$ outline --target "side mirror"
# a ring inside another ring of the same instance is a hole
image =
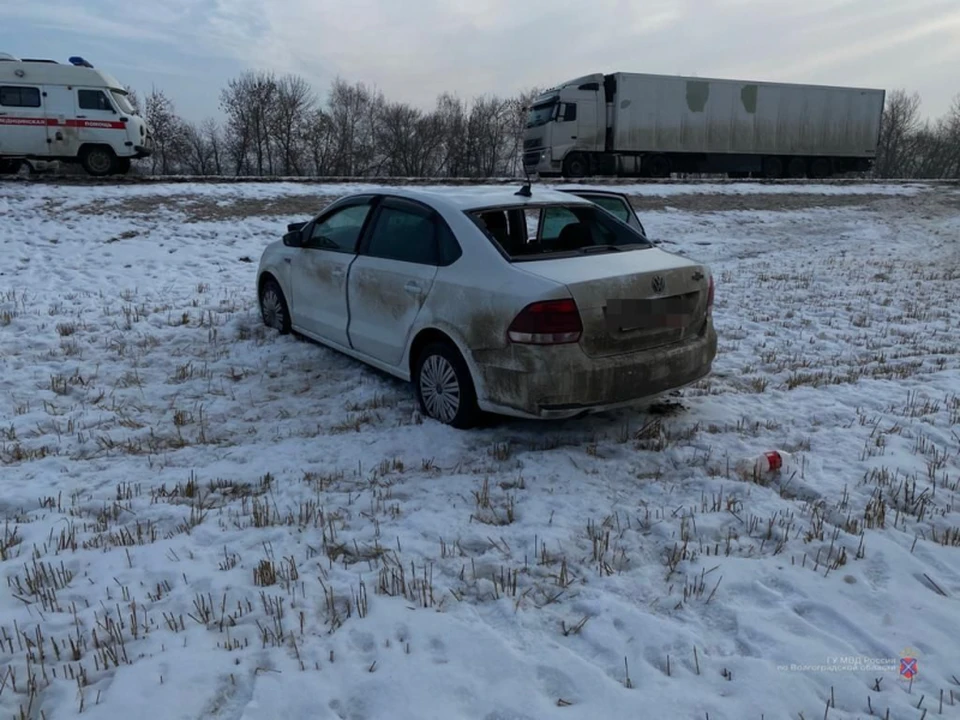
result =
[[[283,244],[290,247],[302,247],[302,234],[300,230],[288,232],[283,236]]]
[[[298,232],[304,228],[307,223],[305,222],[295,222],[287,225],[287,232]]]

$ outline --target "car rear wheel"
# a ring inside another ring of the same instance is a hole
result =
[[[272,279],[268,279],[263,283],[260,293],[260,307],[264,324],[276,330],[281,334],[288,334],[291,330],[291,318],[284,295],[278,283]]]
[[[427,346],[420,355],[416,363],[413,381],[421,412],[435,420],[459,429],[466,429],[475,426],[480,415],[473,382],[467,365],[456,348],[446,342],[436,342]]]

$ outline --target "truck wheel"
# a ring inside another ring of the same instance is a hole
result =
[[[104,177],[113,174],[117,171],[118,160],[111,148],[103,146],[87,146],[81,151],[80,160],[81,165],[88,175],[95,177]]]
[[[581,178],[586,177],[589,171],[589,165],[586,158],[582,155],[578,154],[571,154],[565,160],[563,166],[563,174],[568,178]]]
[[[672,169],[671,161],[666,155],[653,155],[648,162],[648,172],[651,178],[666,178],[670,176]]]
[[[763,164],[763,173],[765,178],[774,179],[782,178],[784,171],[784,166],[783,162],[780,158],[771,156],[764,159]]]
[[[14,175],[18,173],[21,168],[22,163],[18,160],[4,160],[0,159],[0,175]]]
[[[805,177],[807,172],[806,163],[803,158],[795,157],[790,160],[787,170],[790,178],[801,178]]]
[[[817,179],[827,178],[833,174],[833,169],[830,160],[823,158],[818,158],[813,160],[810,167],[810,176]]]

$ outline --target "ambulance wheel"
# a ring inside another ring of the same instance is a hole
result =
[[[130,171],[132,166],[132,162],[130,158],[118,158],[117,163],[117,168],[116,172],[119,174],[124,175],[128,174]]]
[[[87,146],[81,151],[80,160],[81,165],[88,175],[95,177],[104,177],[115,173],[118,169],[118,159],[110,147],[102,146]]]

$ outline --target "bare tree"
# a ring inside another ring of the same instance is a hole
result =
[[[249,153],[254,137],[254,123],[253,118],[255,111],[252,102],[252,78],[246,74],[240,77],[230,80],[220,94],[220,106],[226,117],[226,152],[233,168],[233,174],[240,175],[249,172]]]
[[[920,128],[919,110],[921,102],[920,96],[916,93],[909,95],[904,89],[897,89],[888,94],[882,117],[880,135],[874,172],[879,177],[909,177],[910,167],[914,160],[914,148],[917,133]]]
[[[300,175],[303,171],[303,164],[300,159],[300,150],[299,146],[303,130],[314,104],[313,94],[307,81],[298,76],[290,75],[280,78],[276,83],[275,91],[271,106],[266,115],[270,123],[270,134],[272,140],[278,147],[283,175]]]
[[[154,87],[146,97],[145,106],[145,119],[149,127],[153,139],[154,151],[151,157],[151,173],[169,174],[177,168],[179,155],[183,145],[183,122],[177,115],[172,101],[161,90]]]
[[[222,159],[222,140],[220,128],[214,119],[208,118],[202,124],[200,130],[206,142],[209,149],[210,160],[213,169],[213,173],[218,176],[223,174]]]

